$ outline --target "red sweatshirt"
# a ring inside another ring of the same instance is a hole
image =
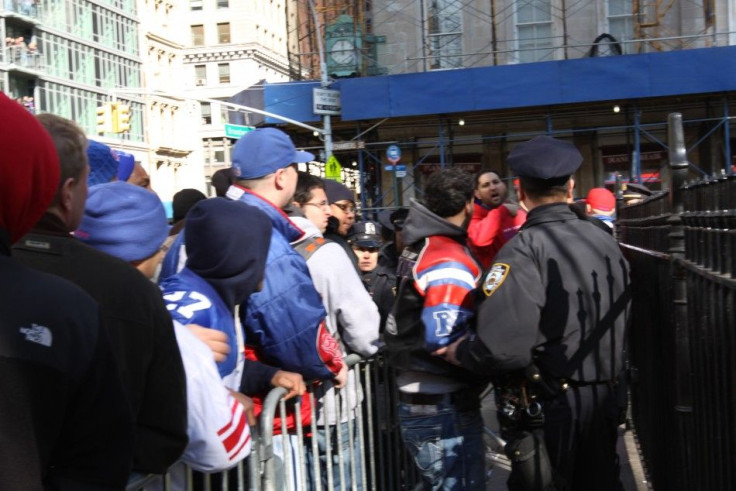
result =
[[[517,232],[526,219],[526,212],[517,205],[512,203],[505,203],[493,209],[489,210],[475,202],[474,211],[468,229],[468,235],[470,248],[476,258],[482,265],[485,270],[491,265],[495,256],[504,244],[510,240]]]

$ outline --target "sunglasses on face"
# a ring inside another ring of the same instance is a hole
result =
[[[354,205],[347,203],[331,203],[336,206],[344,212],[347,213],[355,213],[356,209]]]

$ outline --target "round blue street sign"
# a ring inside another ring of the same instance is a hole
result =
[[[400,148],[396,145],[391,145],[387,148],[386,153],[387,158],[390,162],[394,162],[394,163],[399,161],[401,157],[401,152]]]

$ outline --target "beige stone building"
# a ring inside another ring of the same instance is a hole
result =
[[[238,118],[219,103],[228,101],[241,91],[250,88],[262,97],[262,87],[257,86],[260,81],[281,82],[290,80],[287,53],[287,34],[286,30],[287,0],[190,0],[184,3],[183,21],[178,28],[183,38],[183,69],[178,83],[191,97],[210,100],[199,102],[199,116],[198,139],[201,143],[201,152],[197,155],[204,167],[204,174],[207,178],[219,169],[230,165],[230,149],[236,138],[226,138],[225,124],[252,125],[262,119],[253,113],[246,114]]]

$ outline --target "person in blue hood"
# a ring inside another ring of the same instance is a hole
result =
[[[242,330],[236,326],[235,307],[247,299],[258,287],[264,276],[267,253],[271,240],[271,222],[264,213],[254,207],[221,198],[214,198],[198,202],[187,215],[187,231],[185,243],[188,256],[185,268],[163,281],[161,285],[169,311],[174,319],[184,324],[194,324],[225,333],[228,346],[218,358],[218,369],[227,386],[239,391],[244,363]],[[250,246],[243,247],[244,242]]]

